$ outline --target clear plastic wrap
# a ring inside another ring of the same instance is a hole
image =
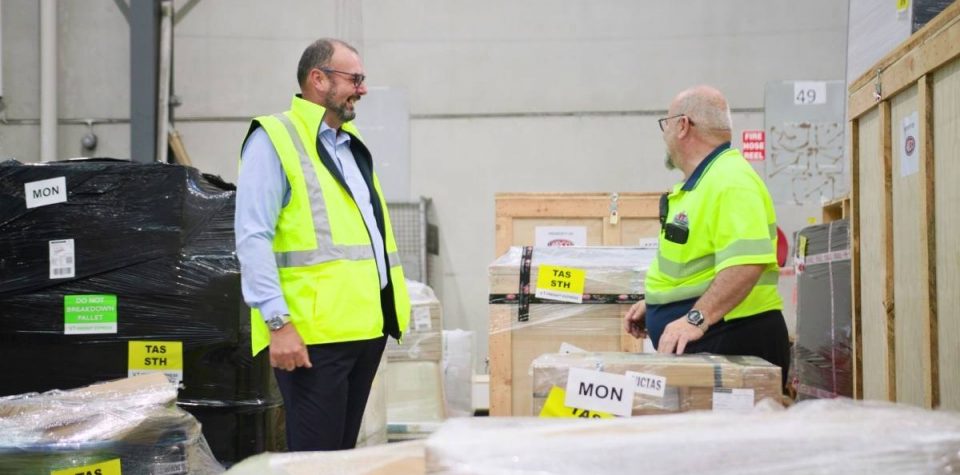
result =
[[[564,342],[589,351],[642,351],[643,342],[623,334],[622,318],[631,305],[643,297],[645,273],[656,256],[656,250],[621,247],[559,247],[527,248],[513,247],[489,266],[490,290],[490,321],[491,415],[533,416],[530,404],[531,385],[529,371],[531,362],[541,354],[558,352]],[[536,298],[536,287],[540,268],[543,264],[584,270],[584,290],[581,303],[568,303]]]
[[[390,361],[440,361],[442,357],[442,334],[443,328],[441,304],[430,287],[420,282],[407,280],[408,291],[411,301],[411,313],[408,329],[403,333],[402,343],[392,339],[387,342],[386,353]]]
[[[388,396],[387,417],[391,438],[395,434],[415,434],[414,428],[421,427],[425,424],[441,422],[445,419],[445,413],[442,370],[439,362],[426,361],[391,362],[387,376],[387,392]]]
[[[838,220],[831,223],[804,228],[799,234],[798,242],[805,243],[802,249],[798,245],[798,297],[796,341],[794,347],[794,366],[797,380],[797,399],[838,397],[852,397],[853,370],[852,366],[853,346],[852,342],[850,237],[848,220]]]
[[[446,414],[451,417],[461,417],[473,415],[472,397],[472,379],[474,363],[473,356],[473,344],[474,332],[457,329],[444,332],[443,359],[444,390]]]
[[[0,357],[8,372],[0,383],[0,395],[41,392],[56,388],[72,388],[130,375],[128,351],[130,341],[179,342],[182,346],[182,386],[178,403],[200,419],[213,451],[221,461],[233,462],[259,451],[282,448],[279,429],[281,399],[273,379],[267,354],[251,357],[249,315],[240,293],[240,269],[236,258],[233,225],[235,192],[233,185],[189,167],[99,159],[26,165],[12,160],[0,163],[0,309]],[[113,308],[114,330],[75,333],[68,309],[70,299],[109,295],[116,300]],[[35,206],[37,196],[57,192],[65,201]],[[56,182],[35,194],[26,189],[49,180]],[[52,258],[55,247],[64,254]]]
[[[389,370],[389,365],[386,355],[384,354],[378,367],[365,408],[356,447],[364,447],[378,445],[387,443],[387,377]]]
[[[541,475],[590,474],[614,475],[643,473],[664,474],[710,474],[714,475],[846,473],[855,474],[911,474],[954,473],[960,470],[960,414],[881,402],[864,402],[838,399],[804,401],[786,410],[761,405],[750,413],[695,412],[623,419],[588,419],[468,418],[449,419],[427,442],[427,471],[433,474],[534,474]]]
[[[660,414],[696,410],[709,410],[713,408],[714,392],[717,388],[734,389],[749,389],[753,391],[753,404],[765,399],[780,400],[781,369],[757,357],[697,354],[693,355],[672,355],[617,353],[579,353],[561,354],[544,354],[534,360],[531,366],[533,375],[533,413],[539,415],[553,387],[566,388],[569,369],[578,368],[623,375],[628,371],[664,377],[666,386],[663,397],[639,394],[634,395],[632,415]]]
[[[268,453],[252,457],[230,468],[227,475],[420,475],[425,474],[424,440],[418,440],[388,444],[343,451],[317,452]]]
[[[117,463],[125,475],[180,474],[220,474],[224,470],[214,459],[195,418],[175,405],[177,388],[162,375],[151,374],[65,391],[56,390],[41,394],[33,393],[0,398],[0,473],[49,475],[53,471]]]

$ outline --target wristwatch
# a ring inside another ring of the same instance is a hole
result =
[[[700,311],[696,309],[691,309],[686,316],[686,321],[692,325],[695,326],[705,333],[706,333],[709,326],[708,323],[703,315]]]
[[[277,331],[290,322],[290,316],[286,314],[277,314],[265,320],[266,324],[271,331]]]

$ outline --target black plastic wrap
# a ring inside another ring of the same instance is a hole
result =
[[[839,220],[826,224],[808,227],[799,232],[798,247],[799,252],[797,327],[795,347],[795,361],[798,399],[852,397],[852,359],[851,274],[849,220]]]
[[[913,10],[911,30],[914,33],[927,24],[927,23],[952,4],[954,0],[914,0],[912,6]]]
[[[183,344],[183,378],[179,398],[184,408],[194,413],[203,423],[204,431],[219,460],[230,463],[256,452],[281,448],[270,444],[276,429],[263,427],[263,437],[236,445],[241,435],[229,424],[219,427],[225,413],[276,412],[281,403],[266,353],[251,357],[249,314],[242,300],[233,229],[235,188],[216,177],[205,176],[193,168],[164,164],[139,164],[122,161],[91,160],[42,164],[0,163],[0,356],[6,374],[0,383],[0,396],[80,386],[128,376],[128,341],[177,341]],[[116,333],[65,334],[65,299],[69,295],[116,295]],[[25,183],[64,176],[67,201],[33,208],[26,208]],[[50,241],[73,239],[75,277],[51,279]],[[230,454],[216,447],[233,447]]]

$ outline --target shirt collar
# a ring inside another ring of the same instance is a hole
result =
[[[331,128],[324,122],[322,120],[319,132],[321,139],[330,144],[334,143],[333,137],[336,137],[336,146],[350,143],[350,134],[346,133],[341,133],[337,130]]]
[[[680,189],[684,191],[692,191],[708,168],[713,160],[723,152],[731,147],[731,142],[724,142],[724,143],[715,148],[697,167],[686,181]]]

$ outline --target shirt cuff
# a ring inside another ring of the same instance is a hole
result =
[[[280,296],[263,302],[259,307],[259,309],[264,320],[266,320],[276,315],[288,314],[290,313],[287,305],[282,296]]]

